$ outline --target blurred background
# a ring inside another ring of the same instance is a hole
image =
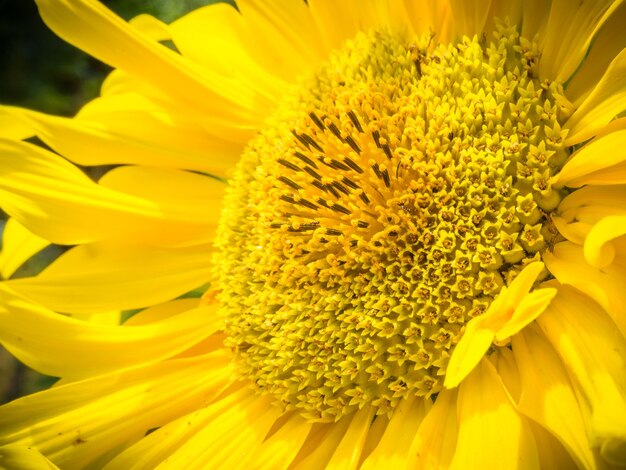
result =
[[[101,82],[111,68],[61,40],[50,31],[40,19],[34,0],[0,0],[0,103],[21,106],[58,115],[71,116],[88,100],[98,95]],[[38,374],[17,362],[0,346],[0,404],[50,386],[56,379]],[[127,20],[141,13],[147,13],[169,23],[191,10],[214,2],[217,0],[106,0],[102,2],[123,18]],[[46,251],[18,270],[16,277],[28,276],[38,272],[64,249],[57,247]],[[0,211],[0,235],[4,225],[5,215]]]

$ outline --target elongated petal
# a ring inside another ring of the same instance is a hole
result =
[[[576,106],[580,105],[592,90],[600,79],[610,63],[621,51],[626,45],[626,30],[623,26],[626,22],[626,3],[622,2],[602,26],[592,43],[590,48],[579,69],[566,86],[566,93]]]
[[[107,451],[139,438],[148,430],[160,426],[209,402],[229,383],[231,371],[228,357],[221,352],[209,356],[169,361],[83,381],[66,384],[15,401],[2,407],[0,411],[0,445],[11,443],[35,447],[61,468],[80,468]]]
[[[194,109],[203,109],[211,123],[220,127],[236,127],[256,126],[263,118],[269,104],[251,91],[247,83],[233,80],[202,68],[149,38],[122,20],[101,4],[93,0],[38,0],[40,14],[48,26],[65,40],[106,63],[133,75],[161,90],[174,100],[180,100]]]
[[[111,238],[150,240],[154,243],[178,243],[210,239],[216,224],[215,206],[202,209],[209,219],[203,220],[202,215],[183,205],[158,203],[144,198],[109,189],[95,183],[79,170],[61,157],[31,144],[13,141],[0,141],[0,205],[28,229],[40,237],[59,244],[77,244]],[[212,181],[206,178],[207,188],[211,188]],[[218,182],[214,181],[215,188],[224,188]],[[142,180],[138,180],[135,185],[141,189]],[[63,223],[51,223],[50,220],[63,221]]]
[[[158,467],[164,470],[169,469],[173,470],[182,468],[202,470],[208,468],[240,468],[239,464],[247,455],[250,447],[262,442],[269,430],[281,413],[279,408],[271,406],[271,398],[267,396],[263,397],[258,396],[254,391],[244,388],[239,392],[227,397],[223,400],[227,406],[222,406],[221,401],[216,404],[219,408],[211,407],[205,415],[204,423],[200,422],[192,428],[185,431],[187,439]]]
[[[626,378],[626,340],[600,306],[583,294],[568,286],[563,286],[547,313],[538,319],[538,323],[547,338],[558,353],[573,381],[582,393],[584,400],[591,412],[590,440],[592,445],[597,446],[604,458],[614,464],[622,464],[626,459]]]
[[[460,37],[464,35],[470,37],[483,32],[488,16],[491,4],[491,0],[486,1],[474,0],[450,0],[451,10],[454,21],[454,30],[456,35]]]
[[[191,122],[192,116],[185,117],[182,110],[174,112],[162,109],[134,92],[95,99],[82,109],[77,118],[63,118],[18,108],[5,107],[4,111],[31,128],[44,142],[57,152],[72,161],[82,165],[137,164],[196,170],[223,176],[234,166],[243,147],[241,143],[227,141],[217,136],[212,135]]]
[[[35,449],[31,447],[15,445],[0,447],[0,468],[10,470],[59,470],[58,467],[51,462]]]
[[[545,253],[544,260],[548,268],[560,283],[572,286],[589,296],[604,308],[618,327],[622,334],[626,336],[626,317],[623,306],[626,305],[626,292],[624,288],[626,284],[626,269],[617,264],[613,264],[600,269],[590,265],[585,259],[583,248],[568,242],[564,242],[557,245],[552,253]]]
[[[595,464],[586,432],[585,421],[566,372],[560,359],[542,334],[534,327],[525,330],[513,338],[513,350],[520,372],[522,389],[518,409],[556,435],[576,459],[580,468],[593,468]]]
[[[438,0],[425,0],[419,3],[412,0],[404,0],[404,6],[408,16],[408,20],[415,34],[420,35],[434,33],[440,42],[444,42],[451,39],[454,32],[449,2],[442,2]]]
[[[604,218],[594,225],[585,239],[584,250],[584,254],[587,261],[593,266],[599,268],[604,268],[613,262],[616,250],[612,240],[626,234],[626,215],[610,216]]]
[[[4,279],[8,278],[26,261],[32,256],[50,244],[48,241],[28,231],[24,226],[14,219],[8,219],[2,233],[2,249],[0,252],[0,274]]]
[[[554,183],[559,186],[578,187],[587,184],[598,184],[595,172],[613,167],[626,161],[626,130],[620,130],[601,137],[586,145],[573,154],[556,177]],[[617,181],[609,179],[606,184],[615,184]]]
[[[116,326],[95,324],[56,314],[16,295],[4,286],[0,284],[0,296],[2,300],[0,307],[0,342],[19,359],[34,369],[49,375],[75,379],[89,377],[142,364],[148,364],[169,358],[201,341],[219,329],[221,325],[215,306],[203,306],[173,316],[165,320],[140,326]]]
[[[259,469],[270,470],[286,466],[293,461],[294,457],[301,448],[305,440],[311,431],[313,424],[301,417],[296,412],[287,419],[287,421],[277,431],[261,443],[258,443],[249,450],[248,455],[238,461],[238,465],[243,469],[255,467]]]
[[[176,297],[206,283],[210,272],[211,261],[210,248],[205,246],[183,249],[160,249],[137,245],[102,243],[77,246],[57,259],[38,276],[6,281],[6,285],[17,292],[53,310],[66,313],[83,314],[101,313],[113,310],[128,310],[158,304]]]
[[[498,341],[503,341],[519,331],[539,316],[550,302],[556,293],[554,288],[543,288],[529,292],[544,267],[543,263],[535,262],[526,266],[514,280],[508,288],[503,288],[498,296],[484,314],[473,319],[467,324],[465,332],[453,352],[447,370],[444,385],[448,388],[452,388],[458,385],[472,370],[486,353],[494,339]]]
[[[550,15],[546,31],[546,36],[540,64],[541,76],[559,80],[564,82],[573,74],[583,60],[590,44],[596,33],[611,14],[621,2],[613,0],[599,0],[580,3],[575,9],[568,0],[553,0],[551,6]]]
[[[448,469],[453,458],[457,440],[457,415],[456,410],[457,390],[441,390],[433,406],[427,413],[419,427],[411,445],[408,458],[406,464],[406,468],[425,468],[437,470],[442,469]]]
[[[329,469],[335,469],[356,470],[358,466],[362,452],[372,420],[375,411],[373,407],[368,407],[357,411],[352,419],[346,432],[326,466]]]
[[[419,398],[411,397],[402,401],[394,411],[392,416],[379,443],[373,451],[362,464],[361,468],[364,470],[368,469],[387,468],[400,468],[407,462],[412,443],[415,439],[420,425],[426,413],[426,400]]]
[[[292,80],[296,77],[293,68],[301,65],[299,55],[289,51],[281,50],[284,55],[293,59],[292,72],[284,77],[285,70],[267,70],[258,63],[255,49],[249,48],[250,44],[258,43],[263,40],[262,36],[253,36],[249,26],[250,20],[244,12],[240,13],[231,5],[224,3],[217,3],[194,11],[176,21],[169,27],[174,43],[179,51],[185,56],[211,70],[217,71],[224,76],[247,82],[260,94],[272,101],[278,101],[286,85],[282,77]],[[271,50],[278,47],[278,45],[265,43],[265,50]],[[248,78],[255,77],[253,81]]]
[[[593,90],[564,125],[570,130],[565,143],[567,145],[572,145],[582,142],[595,135],[610,121],[626,108],[626,82],[622,79],[626,73],[626,48],[610,63],[603,76]]]
[[[323,46],[323,42],[308,5],[302,2],[293,2],[289,0],[278,0],[271,3],[257,2],[253,0],[241,0],[237,5],[246,23],[249,33],[245,43],[246,50],[271,73],[290,81],[308,71],[312,71],[320,61],[326,60],[327,52]]]
[[[334,423],[316,425],[312,428],[310,433],[299,452],[294,459],[290,467],[296,469],[306,469],[320,466],[323,468],[332,457],[347,431],[354,415],[345,417]]]
[[[480,364],[461,385],[458,398],[458,439],[454,457],[450,469],[483,468],[539,468],[538,456],[535,443],[529,428],[525,424],[508,397],[494,367],[487,359],[483,359]]]

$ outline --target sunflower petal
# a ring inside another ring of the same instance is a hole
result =
[[[584,256],[583,248],[568,242],[558,243],[552,253],[545,253],[544,258],[547,267],[560,283],[572,286],[584,293],[601,305],[611,317],[618,327],[622,334],[626,336],[626,317],[623,313],[623,307],[626,303],[626,293],[624,287],[626,283],[626,270],[620,266],[613,264],[600,269],[588,264]]]
[[[242,144],[229,142],[210,134],[191,122],[192,116],[183,116],[184,111],[172,111],[162,109],[135,93],[125,93],[96,99],[83,108],[76,118],[63,118],[18,108],[4,107],[2,111],[9,113],[29,127],[50,147],[68,159],[81,165],[132,164],[188,169],[224,176],[233,168],[242,148]]]
[[[565,145],[573,145],[584,141],[597,134],[607,123],[613,119],[626,108],[626,82],[622,79],[626,73],[626,48],[609,64],[603,76],[593,90],[572,115],[564,125],[570,130],[565,141]]]
[[[357,411],[352,419],[346,432],[326,466],[326,468],[334,470],[334,469],[357,470],[361,455],[374,414],[375,409],[371,406]]]
[[[13,141],[0,141],[0,203],[5,210],[36,235],[58,244],[78,244],[110,238],[151,240],[155,243],[178,243],[196,240],[208,241],[217,223],[215,219],[205,220],[185,207],[177,204],[160,205],[153,201],[106,188],[93,182],[77,168],[57,155],[31,144]],[[224,188],[216,180],[215,187]],[[205,208],[209,216],[213,209]],[[136,185],[141,185],[142,181],[137,181]]]
[[[277,0],[270,4],[251,0],[242,0],[236,3],[249,29],[249,35],[246,39],[246,47],[250,54],[269,71],[275,75],[291,81],[296,77],[314,69],[315,65],[328,57],[310,9],[306,3],[287,0]]]
[[[496,299],[484,314],[473,319],[467,324],[462,338],[455,347],[449,362],[444,383],[445,387],[450,388],[456,387],[473,369],[485,354],[494,340],[503,341],[523,328],[539,316],[550,302],[556,293],[554,288],[544,288],[528,293],[544,268],[543,262],[535,262],[529,264],[521,271],[508,288],[503,288]]]
[[[210,271],[211,261],[210,248],[206,246],[171,250],[135,245],[108,243],[98,243],[74,247],[56,260],[38,276],[5,281],[6,285],[17,292],[52,310],[66,313],[79,314],[101,313],[113,310],[128,310],[158,304],[172,299],[206,283]]]
[[[621,3],[602,26],[592,43],[589,51],[581,64],[580,68],[568,83],[566,89],[567,96],[572,100],[575,106],[579,106],[593,89],[610,63],[621,51],[626,45],[626,30],[623,26],[626,22],[626,3]]]
[[[244,387],[241,391],[225,398],[230,405],[216,413],[183,442],[181,446],[166,459],[158,468],[165,470],[170,469],[174,470],[183,468],[200,470],[208,468],[241,468],[238,463],[248,455],[250,447],[262,442],[270,428],[281,413],[280,409],[271,405],[271,399],[267,396],[260,397],[253,391]]]
[[[457,440],[457,415],[456,410],[457,390],[442,390],[439,394],[431,409],[426,414],[415,435],[409,451],[409,455],[404,468],[426,468],[435,470],[448,469],[453,458]]]
[[[422,422],[426,413],[426,400],[419,398],[411,397],[402,401],[394,411],[392,416],[380,441],[371,454],[366,458],[361,467],[362,470],[382,468],[400,468],[406,463],[412,443],[418,432],[418,428]]]
[[[522,390],[518,406],[519,410],[553,433],[566,447],[581,468],[593,468],[595,464],[587,436],[584,419],[568,377],[560,359],[539,330],[534,326],[513,337],[513,352],[520,371]],[[549,311],[543,315],[551,315]]]
[[[221,127],[236,127],[255,126],[262,121],[268,105],[244,83],[233,80],[198,66],[164,46],[154,42],[114,14],[103,5],[93,0],[38,0],[37,4],[43,19],[52,30],[68,42],[110,65],[133,75],[161,90],[175,101],[180,100],[194,109],[203,109],[212,124]]]
[[[554,0],[551,4],[550,14],[546,31],[546,35],[540,65],[541,76],[564,82],[574,73],[583,60],[591,42],[596,33],[611,14],[621,2],[621,0],[599,0],[580,3],[576,8],[572,8],[572,4],[567,0]]]
[[[545,335],[556,350],[573,380],[582,392],[591,410],[590,444],[598,447],[603,457],[613,464],[622,464],[626,459],[626,379],[625,369],[626,339],[615,327],[614,323],[598,305],[585,295],[568,286],[563,286],[548,312],[537,320]]]
[[[8,219],[2,232],[2,249],[0,252],[0,276],[6,279],[10,277],[21,265],[35,254],[50,244],[49,242],[27,230],[24,226],[14,219]]]
[[[537,449],[531,432],[513,406],[500,380],[494,367],[487,359],[483,359],[480,364],[467,378],[460,387],[458,399],[458,419],[459,427],[457,445],[450,469],[481,468],[539,468]]]
[[[584,242],[584,254],[587,261],[593,266],[599,268],[603,268],[612,263],[615,257],[616,250],[611,241],[626,234],[626,214],[619,216],[610,216],[602,219],[592,227]]]
[[[312,429],[313,424],[308,422],[295,412],[278,430],[264,441],[258,444],[250,450],[247,457],[242,459],[238,464],[240,468],[253,468],[271,470],[278,468],[285,467],[294,459]]]
[[[491,0],[450,0],[451,12],[454,19],[454,29],[457,36],[466,36],[471,37],[482,33],[486,24],[491,4]]]
[[[10,470],[59,470],[59,468],[47,459],[40,453],[31,447],[14,445],[0,447],[0,468]]]
[[[0,342],[16,357],[34,369],[48,375],[73,379],[86,377],[143,364],[148,364],[169,358],[190,347],[212,334],[220,328],[221,322],[215,311],[215,306],[203,306],[173,316],[165,320],[140,326],[118,326],[94,324],[57,314],[24,299],[10,291],[7,287],[0,285],[0,292],[3,302],[0,306]],[[38,324],[36,330],[31,327]]]
[[[48,390],[22,398],[3,406],[0,410],[0,446],[9,443],[35,447],[61,468],[81,468],[107,451],[139,438],[149,430],[162,425],[201,406],[219,394],[230,381],[231,370],[228,356],[222,352],[203,357],[174,360],[120,372],[96,378],[54,387]]]
[[[578,187],[588,184],[597,184],[597,178],[594,179],[594,173],[602,170],[611,168],[618,164],[626,162],[626,130],[618,130],[618,131],[602,136],[586,145],[574,153],[558,174],[554,180],[554,184],[559,186]],[[609,179],[606,184],[615,184],[617,181]]]

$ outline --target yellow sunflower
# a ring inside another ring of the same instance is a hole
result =
[[[27,366],[62,379],[49,389],[0,407],[0,465],[10,468],[353,468],[610,468],[626,464],[626,117],[626,8],[621,1],[349,0],[238,1],[201,8],[168,25],[145,15],[126,23],[95,0],[36,0],[45,23],[62,38],[114,67],[97,97],[71,119],[10,107],[1,108],[0,205],[9,215],[0,262],[0,342]],[[49,243],[72,246],[38,276],[11,279],[14,269]],[[96,183],[80,168],[113,165]]]

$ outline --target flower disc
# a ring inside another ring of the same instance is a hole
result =
[[[484,312],[505,285],[554,242],[557,234],[548,216],[563,197],[549,183],[567,157],[560,124],[567,116],[560,84],[535,80],[536,47],[508,26],[500,26],[489,41],[465,38],[451,45],[432,45],[432,37],[410,38],[380,30],[362,34],[345,44],[314,76],[304,79],[285,99],[264,130],[249,144],[232,181],[217,243],[218,287],[227,336],[243,375],[284,404],[311,419],[333,420],[367,404],[384,414],[408,396],[429,396],[441,390],[449,358],[468,321]]]

